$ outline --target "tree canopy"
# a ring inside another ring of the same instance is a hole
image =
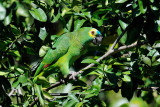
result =
[[[78,0],[1,0],[0,3],[0,81],[0,105],[5,107],[12,106],[31,106],[50,106],[48,107],[58,106],[73,107],[71,106],[82,107],[116,107],[114,106],[128,107],[132,105],[145,106],[143,107],[153,106],[157,107],[160,106],[160,97],[159,93],[160,79],[160,17],[160,2],[156,0]],[[104,38],[100,47],[93,46],[88,53],[77,60],[72,66],[70,70],[76,72],[64,80],[61,79],[60,75],[56,72],[47,77],[40,76],[35,84],[33,81],[33,76],[38,65],[47,50],[61,34],[78,30],[83,27],[93,27],[99,30],[102,34]],[[76,79],[72,78],[74,74]]]

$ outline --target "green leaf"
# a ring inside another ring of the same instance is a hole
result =
[[[98,77],[92,82],[92,85],[90,89],[85,92],[85,93],[89,93],[89,94],[93,93],[94,95],[98,95],[101,88],[102,83],[102,79]],[[85,98],[86,98],[86,97],[85,96]]]
[[[65,107],[74,107],[73,104],[74,106],[76,102],[73,100],[68,101],[65,105]]]
[[[60,36],[56,35],[51,35],[51,40],[53,41]]]
[[[147,57],[143,57],[142,61],[146,64],[150,66],[151,66],[151,59]]]
[[[6,14],[6,10],[0,2],[0,20],[3,20],[5,18]]]
[[[2,76],[7,74],[11,71],[7,70],[2,70],[4,71],[0,71],[0,76]]]
[[[81,12],[90,19],[91,19],[91,12]]]
[[[139,8],[142,14],[145,14],[147,10],[147,7],[144,8],[144,1],[142,0],[138,0]]]
[[[12,86],[14,88],[16,88],[19,84],[19,83],[18,79],[17,79],[13,81]]]
[[[127,33],[125,33],[120,40],[121,43],[124,44],[126,43],[127,39]],[[118,28],[118,35],[120,36],[122,32],[121,28],[119,26]]]
[[[115,3],[123,3],[127,1],[128,0],[116,0]]]
[[[158,28],[158,32],[160,32],[160,20],[157,20],[156,22],[158,26],[157,30]]]
[[[10,24],[12,19],[12,10],[6,18],[5,16],[4,22],[5,27],[6,26]]]
[[[129,25],[121,20],[119,20],[119,23],[123,30]]]
[[[121,79],[126,82],[131,82],[131,80],[130,76],[126,75],[123,75],[125,76]]]
[[[43,76],[39,76],[37,79],[36,84],[42,85],[42,87],[49,87],[50,85],[47,79]]]
[[[85,99],[90,98],[96,96],[96,94],[91,94],[92,91],[90,89],[89,91],[87,90],[88,93],[85,95]]]
[[[50,48],[51,47],[43,46],[42,46],[39,51],[39,56],[41,57],[45,56],[47,52]]]
[[[14,35],[20,35],[21,32],[20,31],[15,25],[10,24],[11,30]]]
[[[41,8],[36,8],[38,9],[34,8],[31,10],[29,10],[30,14],[36,19],[42,22],[46,22],[47,21],[47,17],[45,13]]]
[[[158,56],[159,54],[159,52],[155,49],[151,50],[150,51],[147,55],[148,56],[152,56],[150,57],[154,56]]]
[[[17,17],[18,16],[29,17],[30,16],[28,10],[29,9],[27,9],[22,5],[20,3],[16,12]]]
[[[83,102],[80,102],[76,104],[75,107],[81,107],[83,104]]]
[[[80,63],[89,63],[100,64],[100,63],[93,59],[85,59]]]
[[[81,28],[81,27],[85,21],[84,19],[80,20],[76,20],[74,26],[74,31],[75,31]]]
[[[124,72],[121,73],[127,75],[131,74],[131,71],[126,71]]]
[[[24,107],[28,107],[29,105],[29,101],[26,101],[23,106]]]
[[[40,39],[44,41],[47,36],[46,28],[44,27],[42,28],[40,28],[40,32],[39,35]]]
[[[78,98],[74,95],[73,94],[69,94],[68,97],[74,101],[77,102],[79,102]]]
[[[71,16],[69,21],[68,22],[66,26],[67,26],[68,32],[72,31],[71,30],[72,25],[73,21],[73,16]]]
[[[44,101],[42,93],[42,92],[41,88],[42,90],[41,85],[37,85],[37,83],[35,86],[37,95],[42,106],[44,107]]]
[[[53,95],[52,97],[47,91],[43,91],[44,97],[48,99],[53,99]]]
[[[121,20],[119,20],[119,25],[120,23],[121,29],[119,26],[118,29],[118,35],[121,35],[122,31],[121,28],[124,30],[128,25],[129,24],[127,24]],[[120,40],[121,43],[124,44],[126,43],[127,39],[127,33],[125,33]]]
[[[23,83],[22,84],[27,82],[27,77],[23,75],[20,75],[18,79],[19,83]]]
[[[97,22],[97,23],[99,27],[102,26],[103,22],[103,20],[95,18],[92,18],[93,21]]]
[[[59,10],[57,15],[55,16],[53,13],[53,20],[51,22],[53,23],[57,21],[59,20],[57,19],[59,19],[61,15],[60,10]]]
[[[160,95],[158,95],[158,97],[156,99],[156,103],[160,105]]]

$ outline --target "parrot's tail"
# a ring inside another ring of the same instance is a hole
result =
[[[42,62],[37,69],[34,75],[34,77],[37,76],[44,67],[44,64]]]

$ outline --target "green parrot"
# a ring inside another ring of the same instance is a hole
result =
[[[84,27],[78,30],[73,32],[69,32],[64,34],[59,37],[53,45],[51,49],[50,47],[47,52],[39,66],[36,71],[34,75],[34,77],[40,76],[44,74],[44,72],[40,72],[45,68],[45,69],[52,64],[52,66],[50,67],[57,68],[62,72],[62,74],[65,76],[69,74],[69,68],[77,58],[78,58],[87,51],[87,47],[88,48],[91,41],[96,45],[100,45],[101,42],[103,37],[102,36],[100,32],[97,29],[89,27]]]

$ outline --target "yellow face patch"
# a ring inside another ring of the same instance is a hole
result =
[[[93,38],[95,38],[95,37],[97,34],[97,30],[95,29],[91,29],[89,32],[89,36]]]

